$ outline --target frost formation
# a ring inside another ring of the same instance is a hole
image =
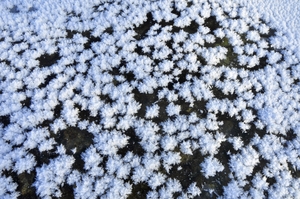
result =
[[[300,134],[300,93],[299,88],[300,66],[300,54],[295,46],[288,43],[289,37],[279,30],[275,30],[254,10],[249,10],[230,1],[212,0],[141,1],[135,0],[110,1],[90,0],[59,3],[54,0],[49,2],[11,1],[1,1],[0,33],[0,155],[0,198],[35,197],[50,198],[54,197],[95,198],[193,198],[197,196],[215,198],[298,198],[300,188],[299,172]]]

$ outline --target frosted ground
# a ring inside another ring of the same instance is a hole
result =
[[[300,72],[299,23],[299,4],[294,1],[251,1],[238,0],[225,3],[221,0],[175,1],[139,1],[135,0],[109,1],[86,0],[82,1],[37,1],[3,0],[0,4],[0,79],[0,198],[300,198],[300,99],[299,82]]]

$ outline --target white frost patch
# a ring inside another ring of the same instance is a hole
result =
[[[217,172],[222,172],[224,170],[224,166],[219,162],[219,160],[211,156],[207,157],[206,157],[203,163],[201,163],[202,170],[201,170],[204,174],[205,177],[208,178],[212,176],[215,176]]]
[[[90,0],[66,2],[58,1],[2,0],[0,4],[0,159],[0,198],[16,198],[24,192],[23,173],[35,177],[33,185],[37,195],[42,198],[63,197],[62,188],[67,182],[73,189],[75,198],[127,198],[133,191],[149,198],[190,198],[201,197],[201,191],[217,195],[221,198],[264,198],[266,193],[271,198],[299,198],[300,181],[296,178],[300,167],[299,154],[300,118],[299,93],[300,65],[299,30],[300,2],[295,0],[239,0],[225,1],[221,0],[153,1],[122,0],[110,1]],[[230,179],[229,185],[213,184],[214,189],[200,190],[196,183],[187,180],[196,173],[186,175],[185,164],[192,165],[200,152],[203,160],[199,163],[203,177],[203,187],[214,176],[221,175],[220,179]],[[72,133],[79,139],[85,139],[83,134],[88,133],[93,137],[89,143],[72,140]],[[136,190],[141,184],[149,186],[150,190],[146,193]],[[229,163],[225,164],[223,158],[219,156],[225,153],[229,156]],[[19,185],[15,184],[9,175],[17,176]],[[82,130],[71,132],[67,137],[65,131],[75,128]],[[46,163],[39,155],[51,158]],[[23,191],[17,194],[17,188]]]
[[[66,176],[71,172],[71,167],[75,160],[72,156],[62,155],[55,159],[50,162],[49,165],[45,165],[45,164],[41,167],[36,169],[37,173],[36,181],[32,184],[36,187],[38,195],[44,198],[61,197],[61,192],[59,188],[62,184],[64,184]]]
[[[247,176],[251,175],[254,168],[259,162],[259,153],[253,149],[254,148],[248,146],[247,148],[243,148],[239,154],[235,155],[231,155],[230,164],[230,166],[235,176],[239,179],[244,180]]]
[[[146,113],[145,117],[148,118],[153,118],[158,116],[159,114],[159,106],[156,104],[152,105],[151,107],[147,107],[146,112]]]
[[[258,111],[258,114],[261,121],[266,125],[269,132],[278,132],[278,131],[280,128],[282,122],[284,118],[283,114],[280,109],[277,108],[279,107],[265,107]]]

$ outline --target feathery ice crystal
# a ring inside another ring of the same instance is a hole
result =
[[[263,17],[257,12],[230,1],[217,0],[157,1],[120,0],[112,1],[106,0],[42,1],[17,1],[3,0],[0,4],[0,154],[0,198],[32,198],[72,197],[77,198],[192,198],[196,197],[223,198],[299,198],[300,182],[298,177],[300,166],[300,108],[299,103],[300,49],[292,43],[293,36],[272,27],[268,17]]]

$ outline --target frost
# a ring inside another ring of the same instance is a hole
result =
[[[153,156],[149,154],[148,154],[144,157],[143,157],[142,161],[146,169],[150,171],[158,170],[158,169],[160,165],[160,157],[158,156]]]
[[[177,1],[139,1],[135,0],[113,1],[88,0],[69,3],[38,1],[34,2],[2,0],[0,4],[0,83],[0,171],[0,198],[34,197],[49,198],[67,197],[72,193],[75,198],[124,198],[128,197],[169,198],[189,198],[202,197],[200,188],[204,190],[203,197],[240,198],[299,198],[300,181],[296,177],[300,167],[299,154],[299,120],[299,94],[300,60],[298,32],[298,4],[291,0],[281,1],[258,1],[234,0],[225,2],[221,0]],[[81,133],[71,131],[70,136],[66,136],[65,130],[79,128]],[[23,177],[34,180],[33,185],[25,183]],[[92,136],[87,141],[85,132]]]
[[[195,197],[200,195],[201,193],[200,189],[196,186],[196,183],[192,183],[188,188],[187,192],[190,197]]]
[[[22,158],[17,160],[14,167],[15,167],[14,169],[16,170],[18,174],[23,173],[21,172],[27,171],[28,173],[33,170],[33,169],[36,164],[36,162],[34,156],[31,154],[26,155],[24,158]]]
[[[170,135],[174,134],[177,130],[177,129],[173,122],[169,119],[168,120],[164,122],[161,124],[162,126],[163,131]]]
[[[156,104],[152,105],[154,106],[148,107],[147,106],[146,113],[145,117],[148,118],[153,118],[158,116],[159,114],[159,106]]]
[[[246,176],[252,175],[251,174],[254,168],[259,162],[259,154],[253,148],[248,146],[247,148],[243,148],[240,153],[236,155],[232,155],[230,161],[230,166],[234,172],[235,173],[234,175],[239,179],[243,180],[247,177]]]
[[[155,191],[151,191],[147,193],[147,199],[154,199],[159,198],[159,196],[157,192]]]
[[[269,182],[268,184],[267,179],[266,177],[261,175],[262,174],[259,174],[255,175],[255,176],[252,181],[253,185],[253,187],[259,190],[266,190],[268,187]]]
[[[119,148],[122,148],[127,145],[128,141],[128,137],[117,132],[118,131],[107,132],[109,131],[105,131],[100,133],[96,136],[94,140],[96,149],[100,151],[103,155],[112,155],[116,154]]]
[[[201,163],[202,170],[201,170],[204,174],[205,177],[208,178],[216,175],[216,172],[220,172],[224,170],[224,166],[215,158],[211,156],[207,157],[206,157],[203,163]]]
[[[180,105],[176,105],[173,103],[171,103],[167,106],[166,111],[169,116],[178,115],[180,111],[181,110]]]
[[[194,154],[193,153],[191,149],[191,143],[189,141],[185,141],[180,144],[180,148],[181,152],[188,155],[189,154],[190,155]]]
[[[84,167],[87,171],[88,170],[96,166],[97,167],[102,161],[102,157],[99,155],[94,147],[88,149],[83,153],[82,154],[82,158],[84,162]]]
[[[156,189],[156,187],[157,187],[164,183],[165,181],[166,176],[160,173],[155,173],[149,178],[148,183],[148,184],[152,189]]]
[[[239,185],[237,181],[232,181],[225,187],[224,188],[224,197],[229,199],[233,199],[238,198],[242,195],[243,191],[242,187],[240,186]]]
[[[178,142],[175,137],[176,136],[171,136],[168,135],[164,136],[161,140],[161,144],[163,149],[166,151],[172,150],[177,146]]]
[[[169,178],[166,184],[167,189],[171,191],[169,192],[180,192],[182,189],[182,187],[179,181],[175,179],[171,179]]]
[[[18,191],[17,193],[16,190],[18,185],[15,183],[13,181],[11,177],[4,177],[0,176],[0,196],[3,198],[17,198],[19,195]]]
[[[179,153],[173,152],[175,153],[171,152],[166,152],[168,153],[163,153],[161,156],[163,161],[163,165],[167,172],[171,169],[173,165],[178,164],[180,163],[181,157]]]
[[[278,62],[282,57],[282,55],[280,53],[276,52],[273,51],[273,52],[268,53],[268,60],[269,64],[274,64]]]
[[[277,132],[280,125],[284,118],[283,114],[281,113],[280,109],[273,107],[265,107],[258,111],[259,118],[263,123],[263,124],[267,126],[268,130],[274,132],[274,131]]]
[[[247,34],[247,39],[251,40],[252,41],[259,41],[260,40],[260,36],[258,32],[256,31],[249,31]]]
[[[139,166],[135,168],[133,172],[132,178],[134,183],[136,184],[140,182],[144,182],[147,181],[147,180],[149,177],[151,173],[151,172],[148,171],[148,170],[141,166]]]
[[[49,138],[51,139],[45,140],[44,141],[40,143],[38,148],[40,152],[47,151],[53,149],[53,145],[56,144],[55,140],[53,138]]]
[[[233,144],[233,147],[235,150],[239,150],[244,144],[241,138],[239,137],[232,137],[234,138],[230,138],[227,140]]]
[[[217,153],[218,152],[218,148],[220,147],[222,142],[225,141],[225,140],[222,134],[219,134],[219,133],[214,136],[211,134],[206,133],[199,139],[200,149],[202,154],[208,154],[213,155]]]
[[[34,186],[36,187],[38,195],[41,197],[46,198],[51,198],[51,196],[56,197],[61,197],[61,192],[59,188],[59,186],[63,184],[65,181],[66,176],[71,172],[71,167],[75,160],[72,156],[63,155],[51,161],[49,165],[42,165],[42,167],[38,168],[37,169],[37,175],[35,183],[34,181]]]

